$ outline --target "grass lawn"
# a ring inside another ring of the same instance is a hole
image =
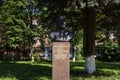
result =
[[[37,63],[32,64],[31,62],[27,61],[18,61],[20,62],[12,63],[0,63],[0,80],[52,80],[52,68],[51,61],[44,61]],[[70,80],[120,80],[120,63],[116,62],[96,62],[96,67],[97,69],[94,75],[86,75],[84,71],[84,63],[83,61],[79,61],[77,62],[71,62],[70,65]]]

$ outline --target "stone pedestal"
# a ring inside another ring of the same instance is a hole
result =
[[[53,42],[52,49],[52,80],[69,80],[70,75],[69,77],[70,74],[69,69],[69,61],[70,47],[70,43],[68,42]]]

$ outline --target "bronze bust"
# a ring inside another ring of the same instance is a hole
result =
[[[73,35],[70,31],[66,30],[65,29],[66,25],[65,18],[64,16],[59,16],[57,19],[56,23],[57,25],[57,30],[51,32],[49,35],[53,42],[54,41],[69,41],[72,37]]]

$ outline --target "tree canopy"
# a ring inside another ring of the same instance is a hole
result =
[[[85,11],[87,5],[88,9],[90,7],[94,7],[96,16],[95,14],[96,23],[95,21],[96,29],[96,39],[100,39],[101,36],[99,36],[104,30],[108,32],[111,30],[117,35],[118,39],[119,40],[120,40],[119,31],[120,31],[119,26],[120,28],[119,18],[120,20],[120,1],[118,0],[1,0],[0,3],[0,30],[1,46],[7,47],[8,45],[15,48],[18,46],[20,46],[21,47],[30,45],[34,43],[34,38],[36,35],[37,34],[41,34],[48,33],[56,28],[56,17],[60,15],[65,15],[67,24],[67,29],[72,31],[74,34],[73,38],[71,41],[72,45],[75,46],[75,45],[79,46],[82,44],[82,40],[83,34],[82,30],[84,27],[85,22],[84,17],[86,14],[84,13],[84,9]],[[37,21],[38,25],[36,26],[41,26],[39,31],[34,29],[35,26],[31,22],[35,19],[39,20]]]

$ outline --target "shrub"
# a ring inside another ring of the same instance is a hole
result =
[[[97,59],[101,61],[120,61],[119,57],[120,59],[120,47],[117,43],[113,42],[104,42],[103,44],[96,47],[97,55]]]

